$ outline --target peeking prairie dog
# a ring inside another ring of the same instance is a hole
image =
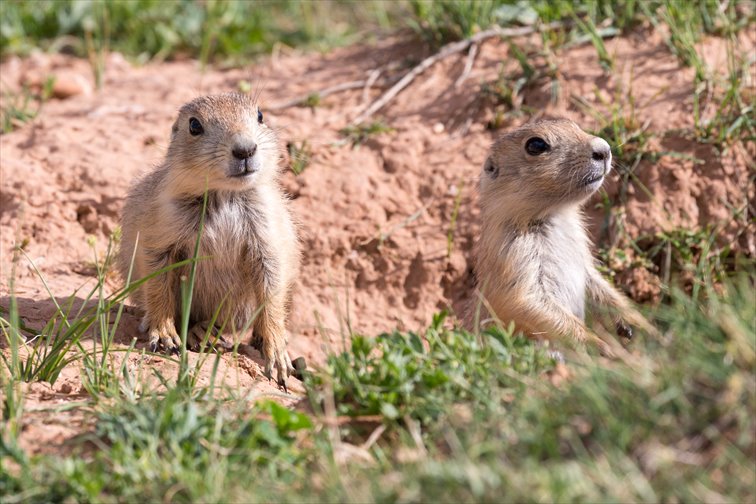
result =
[[[182,107],[173,126],[170,144],[165,161],[131,188],[124,207],[122,222],[123,235],[119,263],[120,272],[126,279],[133,259],[132,282],[150,275],[170,265],[193,257],[201,221],[205,192],[207,197],[203,229],[201,233],[190,317],[189,347],[196,348],[208,332],[220,327],[235,333],[246,328],[253,329],[253,345],[259,349],[265,361],[265,374],[270,377],[275,366],[279,385],[283,385],[293,370],[287,351],[286,316],[291,287],[299,268],[300,248],[288,203],[278,183],[279,146],[274,131],[265,125],[262,113],[253,98],[242,94],[224,94],[197,98]],[[181,277],[189,278],[190,266],[182,266],[148,279],[133,295],[137,305],[145,311],[142,324],[153,350],[176,352],[180,345],[178,332],[181,316]],[[217,311],[214,327],[209,327]]]
[[[483,168],[480,185],[481,233],[476,252],[476,268],[478,285],[487,307],[502,322],[514,321],[517,328],[528,334],[573,338],[577,341],[595,344],[604,354],[613,355],[609,345],[587,329],[584,324],[586,293],[597,303],[612,307],[623,317],[617,320],[618,331],[629,337],[632,331],[621,320],[649,329],[648,322],[631,307],[628,300],[608,283],[595,268],[581,212],[582,205],[600,187],[611,168],[612,158],[609,144],[602,139],[585,133],[573,121],[558,119],[532,122],[502,136],[495,142]]]

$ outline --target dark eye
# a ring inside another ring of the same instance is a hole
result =
[[[189,131],[192,136],[196,136],[201,134],[204,132],[204,128],[198,119],[193,117],[189,119]]]
[[[550,146],[546,141],[541,138],[537,137],[532,138],[528,139],[525,145],[525,149],[528,154],[532,156],[537,156],[541,154],[550,150]]]
[[[258,116],[257,114],[258,123],[262,124],[263,122],[263,115],[259,108],[258,110]]]

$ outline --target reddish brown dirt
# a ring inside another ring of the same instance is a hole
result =
[[[197,62],[185,61],[133,67],[115,53],[108,58],[103,89],[45,103],[37,119],[0,138],[1,191],[0,206],[0,305],[8,307],[13,244],[21,243],[59,301],[73,294],[79,304],[94,283],[93,252],[87,237],[95,236],[98,256],[103,256],[109,234],[118,224],[123,199],[135,177],[161,162],[177,107],[199,94],[237,90],[242,80],[258,87],[267,122],[278,129],[282,143],[307,141],[313,152],[311,162],[299,177],[287,170],[282,181],[292,196],[305,250],[301,277],[295,290],[289,323],[291,356],[303,356],[311,363],[321,362],[328,349],[339,347],[349,329],[370,335],[395,328],[414,330],[423,329],[434,313],[447,307],[458,313],[470,299],[473,285],[471,252],[477,231],[476,178],[494,134],[484,126],[494,116],[491,104],[481,98],[481,84],[494,80],[500,71],[517,72],[517,62],[508,55],[508,43],[489,41],[482,46],[471,74],[459,88],[454,85],[464,66],[464,54],[449,58],[429,69],[378,114],[394,131],[370,137],[363,145],[351,146],[338,132],[367,105],[362,89],[325,97],[319,107],[274,109],[276,104],[344,82],[365,79],[376,68],[385,76],[400,75],[428,54],[416,44],[392,38],[372,45],[340,49],[325,55],[291,53],[271,58],[242,69],[201,71]],[[722,224],[718,239],[753,257],[756,249],[745,206],[753,202],[753,150],[737,144],[718,156],[713,146],[695,144],[683,131],[693,128],[693,69],[681,67],[658,33],[641,32],[605,42],[617,65],[612,73],[601,68],[592,45],[580,45],[557,51],[559,95],[552,103],[550,82],[525,90],[522,105],[539,113],[571,117],[588,130],[598,127],[597,119],[575,104],[578,96],[604,114],[621,103],[624,114],[631,115],[631,100],[637,120],[658,136],[651,139],[656,150],[684,153],[641,162],[635,171],[639,182],[629,185],[626,204],[613,209],[623,226],[606,226],[605,210],[589,211],[595,238],[605,244],[627,244],[622,240],[682,227],[693,229]],[[93,82],[87,62],[63,56],[39,54],[23,60],[13,58],[0,65],[3,89],[11,91],[54,74],[67,83]],[[29,261],[22,257],[15,270],[15,290],[23,320],[29,327],[41,327],[55,308]],[[44,412],[26,416],[23,440],[31,451],[70,437],[72,419],[64,420]],[[28,387],[27,408],[82,399],[77,367],[72,366],[52,389],[42,384]],[[657,272],[632,267],[620,276],[622,287],[640,300],[653,299],[658,292]],[[261,393],[276,393],[276,389],[259,376],[259,361],[240,366],[223,356],[227,376],[241,376],[238,387]],[[711,67],[725,72],[725,43],[713,38],[702,44]],[[127,312],[116,337],[121,348],[138,335],[136,313]],[[451,252],[447,253],[447,237],[458,191],[462,192]],[[155,357],[132,357],[164,371],[173,365]],[[756,39],[747,33],[741,42],[743,54],[754,54]],[[619,188],[617,171],[606,192],[616,202]],[[113,274],[106,285],[112,292],[121,282]],[[713,116],[715,104],[704,107],[704,117]],[[506,122],[505,127],[525,121],[525,116]],[[537,49],[536,38],[521,43]],[[372,89],[367,97],[373,100],[381,90]],[[46,428],[50,417],[59,428]],[[662,136],[670,129],[681,133]]]

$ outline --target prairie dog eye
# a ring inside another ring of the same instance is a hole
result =
[[[258,107],[257,117],[258,123],[261,124],[263,123],[263,115],[260,109]]]
[[[189,120],[189,131],[192,136],[196,136],[201,134],[204,132],[204,128],[198,119],[191,117]]]
[[[489,156],[486,161],[484,165],[484,172],[492,178],[496,178],[498,176],[499,170],[497,166],[493,162]]]
[[[533,137],[528,139],[525,145],[525,149],[528,154],[532,156],[537,156],[541,154],[550,150],[550,145],[546,141],[539,137]]]

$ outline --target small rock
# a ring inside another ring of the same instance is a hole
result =
[[[434,124],[432,129],[435,134],[440,134],[444,132],[445,128],[443,124],[444,123],[439,122],[435,124]]]
[[[446,271],[454,275],[460,275],[466,272],[468,266],[467,261],[463,253],[457,249],[453,249],[451,256],[448,258],[447,263]]]
[[[292,361],[292,367],[296,370],[292,374],[293,376],[301,381],[305,380],[304,379],[304,375],[307,369],[305,358],[300,356]]]
[[[66,73],[56,75],[52,90],[53,97],[60,99],[66,99],[80,94],[87,95],[92,94],[92,87],[88,80],[79,74]]]
[[[131,65],[121,53],[117,52],[112,52],[108,54],[106,66],[110,69],[114,68],[124,70],[129,70],[132,68]]]

